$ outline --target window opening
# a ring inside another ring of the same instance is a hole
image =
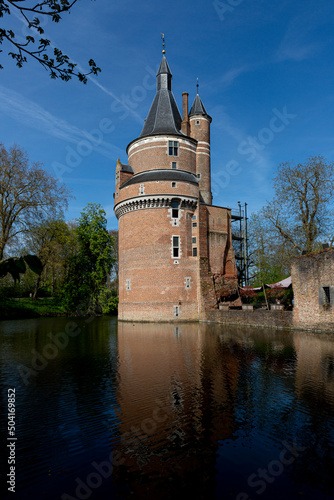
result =
[[[175,258],[179,257],[179,251],[180,241],[180,237],[178,236],[173,236],[172,239],[172,244],[173,258]]]
[[[178,206],[179,208],[179,202],[177,201],[172,201],[171,205],[172,207],[172,218],[178,218],[179,216],[179,211]]]
[[[172,169],[177,169],[177,162],[172,162]]]
[[[324,287],[323,287],[325,303],[328,304],[332,303],[331,302],[330,291],[330,287],[326,287],[328,286]]]
[[[131,290],[131,281],[132,280],[128,279],[126,281],[126,290]]]
[[[169,141],[169,146],[168,151],[170,156],[178,156],[178,151],[179,145],[177,141]]]
[[[193,249],[193,257],[197,257],[197,247],[193,247],[192,251]]]

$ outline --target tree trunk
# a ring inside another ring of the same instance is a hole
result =
[[[35,287],[33,295],[33,300],[37,300],[37,295],[39,287],[40,281],[41,281],[41,277],[42,276],[38,275],[36,281]]]

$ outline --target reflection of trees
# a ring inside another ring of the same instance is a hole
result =
[[[305,498],[310,484],[321,499],[319,484],[330,490],[330,472],[334,464],[333,450],[329,447],[333,440],[334,390],[333,386],[334,344],[329,337],[255,329],[197,324],[145,324],[119,323],[117,335],[113,320],[98,318],[89,323],[80,319],[81,334],[70,340],[68,346],[38,374],[27,387],[21,383],[16,366],[17,361],[29,367],[32,349],[41,352],[50,339],[48,334],[64,330],[67,318],[25,322],[25,328],[10,335],[4,331],[1,337],[3,357],[0,375],[1,386],[17,385],[19,394],[19,410],[25,419],[17,423],[21,446],[20,477],[31,485],[28,494],[33,493],[33,488],[47,488],[41,477],[47,477],[49,468],[55,485],[52,498],[59,498],[64,491],[74,496],[75,478],[79,476],[84,478],[92,471],[91,462],[107,460],[112,450],[120,452],[122,465],[115,465],[113,473],[90,498],[113,500],[111,487],[115,486],[121,498],[179,498],[191,495],[197,498],[233,498],[244,489],[252,496],[247,486],[248,476],[277,458],[285,443],[297,443],[305,448],[291,465],[287,466],[270,491],[272,498],[284,498],[283,488],[287,483],[296,496],[302,491]],[[21,458],[29,454],[29,464]]]
[[[84,475],[91,472],[91,461],[110,455],[110,437],[116,428],[117,420],[115,413],[115,394],[117,383],[117,340],[115,328],[109,319],[96,318],[89,324],[83,320],[62,318],[41,320],[30,320],[21,324],[21,330],[16,330],[14,335],[2,335],[6,340],[6,358],[0,380],[7,387],[17,387],[17,416],[16,430],[19,437],[18,469],[21,473],[18,477],[18,490],[26,489],[26,498],[39,498],[44,499],[45,484],[52,481],[53,489],[45,498],[58,498],[66,491],[73,495],[69,488],[75,488],[75,478],[80,474]],[[69,339],[67,347],[59,350],[56,358],[47,360],[47,365],[34,376],[30,376],[30,383],[26,386],[20,377],[16,363],[31,367],[33,349],[42,354],[44,346],[51,343],[50,334],[56,335],[64,330],[69,321],[73,321],[79,325],[81,332],[78,336]],[[3,374],[7,371],[9,375],[4,379]]]

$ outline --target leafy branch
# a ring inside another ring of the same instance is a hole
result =
[[[61,19],[61,13],[69,11],[77,1],[59,0],[46,0],[31,6],[27,5],[28,0],[0,0],[0,18],[7,14],[11,15],[11,10],[16,9],[20,14],[24,23],[33,33],[37,33],[37,39],[32,35],[25,36],[25,42],[20,42],[17,38],[13,30],[9,29],[0,28],[0,46],[5,40],[12,46],[13,50],[7,53],[16,61],[16,65],[20,68],[28,61],[27,57],[31,57],[41,64],[49,73],[52,79],[59,78],[67,82],[75,75],[82,83],[87,83],[87,76],[91,74],[96,75],[101,71],[92,58],[88,61],[89,71],[84,73],[77,70],[77,64],[71,62],[68,56],[55,46],[51,55],[48,47],[52,46],[50,40],[39,36],[44,34],[44,30],[41,25],[40,16],[49,16],[53,22],[58,23]],[[34,18],[32,13],[38,15]],[[0,63],[0,69],[4,68]]]

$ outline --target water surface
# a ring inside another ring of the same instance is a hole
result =
[[[190,496],[195,499],[334,499],[333,474],[334,460],[334,336],[200,324],[147,324],[117,323],[116,319],[98,318],[88,321],[64,318],[0,322],[0,383],[2,399],[1,418],[1,498],[50,500],[97,499],[175,499]],[[8,463],[6,401],[8,388],[16,389],[16,495],[7,492]]]

